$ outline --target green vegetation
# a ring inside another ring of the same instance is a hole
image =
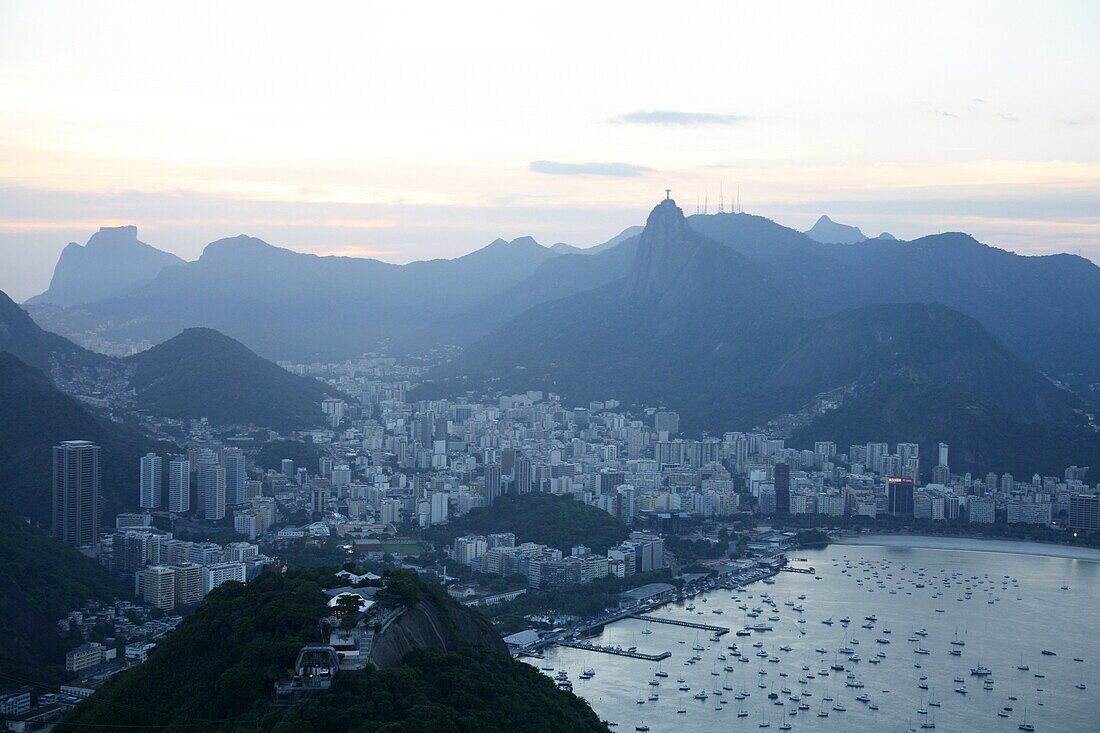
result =
[[[148,439],[137,429],[98,418],[76,400],[57,389],[43,373],[23,363],[9,353],[0,352],[0,466],[4,467],[0,484],[0,505],[18,516],[28,516],[42,524],[50,522],[52,482],[52,447],[63,440],[86,439],[101,446],[102,516],[109,516],[136,507],[138,493],[132,488],[138,484],[140,457],[148,451],[169,452],[173,446]]]
[[[531,622],[523,617],[534,614],[555,616],[559,615],[585,617],[593,617],[618,606],[620,594],[624,591],[650,583],[662,582],[678,585],[681,581],[675,581],[667,569],[636,574],[627,578],[609,576],[581,585],[545,591],[531,590],[513,600],[496,604],[486,609],[501,633],[510,633],[531,627]]]
[[[452,602],[440,587],[422,582],[413,572],[390,572],[379,595],[404,603],[426,600],[444,613],[439,614],[447,640],[455,642],[455,650],[419,649],[406,656],[402,666],[381,671],[338,673],[332,688],[288,709],[269,706],[273,682],[291,667],[301,646],[322,640],[318,620],[328,613],[323,587],[338,585],[331,568],[293,571],[285,576],[269,571],[247,585],[230,583],[213,590],[206,602],[151,654],[148,662],[112,680],[92,698],[78,706],[57,729],[60,733],[74,733],[95,727],[120,729],[138,727],[177,733],[200,730],[222,733],[326,733],[340,731],[391,733],[421,731],[487,732],[506,731],[606,731],[593,712],[577,697],[557,690],[551,681],[532,668],[486,647],[462,644],[460,628],[472,629],[465,616],[488,628],[485,618]]]
[[[797,542],[800,547],[805,548],[818,548],[828,546],[830,539],[828,533],[824,531],[816,529],[806,529],[797,532]]]
[[[65,373],[95,369],[110,361],[108,357],[89,351],[61,336],[41,328],[34,322],[26,311],[12,300],[6,293],[0,292],[0,352],[8,352],[26,364],[47,373],[55,363]]]
[[[328,611],[322,586],[336,584],[330,570],[298,571],[285,576],[268,571],[247,585],[228,583],[208,594],[205,604],[159,645],[145,664],[112,680],[91,699],[74,710],[57,730],[78,731],[93,727],[147,726],[164,731],[189,731],[200,727],[212,731],[256,730],[256,721],[265,720],[268,726],[282,714],[267,707],[274,680],[293,664],[301,645],[322,641],[317,621]]]
[[[573,546],[584,544],[597,553],[603,553],[629,536],[629,530],[620,520],[606,512],[575,500],[570,496],[559,496],[542,493],[533,493],[524,495],[506,495],[498,498],[492,507],[478,508],[444,526],[433,528],[425,533],[426,537],[440,544],[450,544],[455,537],[470,534],[482,534],[511,532],[516,535],[517,543],[530,542],[548,545],[568,553]]]
[[[303,540],[293,540],[278,543],[274,546],[265,546],[264,551],[291,567],[319,567],[341,565],[350,560],[352,555],[347,546],[347,541],[337,536],[324,537],[326,538]]]
[[[715,559],[725,556],[728,552],[728,542],[714,542],[704,539],[693,540],[688,538],[683,538],[673,535],[664,538],[664,547],[681,561],[688,562],[704,559]]]
[[[322,733],[342,731],[361,733],[510,733],[517,731],[540,733],[608,731],[590,708],[574,695],[556,690],[551,680],[530,666],[480,647],[469,647],[455,654],[426,648],[410,653],[402,667],[378,672],[338,675],[331,691],[290,709],[272,733]]]
[[[324,423],[319,403],[331,390],[318,380],[294,375],[254,353],[242,344],[212,329],[190,328],[173,338],[125,360],[136,368],[130,385],[136,390],[139,405],[157,414],[180,418],[208,417],[214,424],[249,424],[280,429],[312,427]]]
[[[793,434],[787,444],[812,446],[815,440],[833,440],[843,452],[850,445],[874,441],[919,443],[922,456],[935,456],[938,442],[947,442],[951,447],[951,466],[957,472],[970,471],[979,476],[989,471],[1012,473],[1017,476],[1060,475],[1068,465],[1100,465],[1100,443],[1094,434],[1074,426],[1043,422],[1021,422],[1005,411],[979,399],[947,388],[900,376],[882,379],[871,389],[818,418]]]
[[[294,461],[296,467],[305,467],[315,473],[318,469],[318,461],[322,454],[309,438],[302,440],[281,440],[265,443],[256,456],[256,462],[263,470],[281,470],[281,459],[290,459]]]
[[[10,515],[0,514],[0,675],[13,675],[36,682],[56,682],[72,676],[64,672],[64,654],[67,649],[80,643],[80,638],[64,638],[56,626],[57,621],[89,600],[109,602],[117,597],[130,598],[133,587],[117,581],[103,568],[74,549],[55,541],[39,530]],[[0,677],[0,687],[10,681]]]
[[[384,587],[379,590],[375,596],[376,600],[388,606],[402,606],[408,608],[415,607],[424,595],[425,585],[419,578],[415,572],[406,570],[396,570],[386,574]]]

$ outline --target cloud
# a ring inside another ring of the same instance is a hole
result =
[[[746,115],[700,112],[693,112],[662,110],[640,110],[610,118],[610,122],[630,124],[673,125],[727,125],[740,123],[750,119]]]
[[[1017,116],[1010,113],[1000,113],[999,116],[1001,119],[1007,122],[1014,123],[1019,122],[1019,118]]]
[[[528,167],[532,172],[555,175],[584,175],[622,177],[633,177],[652,172],[652,168],[621,162],[595,162],[569,163],[545,160],[531,162]]]

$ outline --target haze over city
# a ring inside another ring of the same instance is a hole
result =
[[[792,731],[1089,731],[1100,714],[1100,351],[1100,9],[1095,2],[388,3],[258,3],[0,0],[0,730],[58,732],[144,730],[168,733],[722,733],[743,726]]]
[[[550,11],[501,2],[466,6],[333,4],[320,12],[293,5],[197,3],[181,15],[147,3],[79,4],[5,3],[0,38],[0,288],[21,300],[45,289],[55,257],[69,240],[83,243],[101,225],[137,224],[145,241],[191,260],[212,240],[244,232],[299,251],[372,257],[394,262],[463,255],[500,236],[591,246],[638,222],[666,186],[691,213],[705,196],[715,212],[721,187],[727,204],[739,188],[745,210],[805,230],[823,213],[872,233],[885,230],[905,239],[943,231],[966,231],[988,244],[1031,255],[1067,251],[1100,260],[1100,111],[1097,106],[1100,10],[1091,2],[1056,3],[701,3],[681,10],[663,3],[561,4]]]

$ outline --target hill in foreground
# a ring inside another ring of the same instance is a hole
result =
[[[140,728],[163,731],[333,731],[380,732],[447,731],[477,733],[528,731],[608,731],[582,700],[557,688],[533,667],[514,661],[503,651],[498,636],[494,643],[469,636],[470,627],[488,628],[488,621],[452,601],[438,586],[425,584],[413,574],[399,571],[386,579],[387,589],[396,578],[400,584],[383,603],[408,603],[411,609],[431,608],[433,637],[404,656],[399,667],[338,672],[331,688],[292,707],[278,708],[269,705],[273,682],[292,665],[301,646],[320,641],[317,621],[328,613],[324,588],[337,580],[323,570],[297,570],[285,575],[268,572],[246,585],[231,582],[212,591],[204,605],[153,651],[145,664],[116,678],[74,710],[56,730],[60,733],[73,733],[95,727]]]
[[[0,652],[0,688],[13,677],[44,684],[69,678],[64,672],[65,650],[77,643],[66,643],[56,624],[68,612],[79,608],[88,600],[110,601],[117,597],[126,597],[132,590],[116,580],[101,566],[76,550],[57,541],[27,523],[8,514],[0,513]]]

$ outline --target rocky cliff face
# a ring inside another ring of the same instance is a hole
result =
[[[452,601],[426,596],[420,599],[414,607],[407,609],[380,634],[374,640],[370,659],[379,670],[399,666],[406,655],[417,649],[432,648],[454,651],[469,645],[483,646],[493,651],[507,654],[507,647],[486,618]]]
[[[67,307],[96,301],[123,293],[140,284],[150,281],[165,267],[185,263],[178,256],[157,249],[138,240],[136,226],[104,227],[91,237],[85,247],[73,242],[66,246],[57,263],[49,290],[31,299],[28,303],[48,303]]]
[[[707,239],[689,227],[682,211],[671,198],[660,202],[651,212],[641,235],[627,287],[627,296],[636,299],[647,299],[664,294],[676,280],[678,275],[691,260],[699,248],[699,240]]]

